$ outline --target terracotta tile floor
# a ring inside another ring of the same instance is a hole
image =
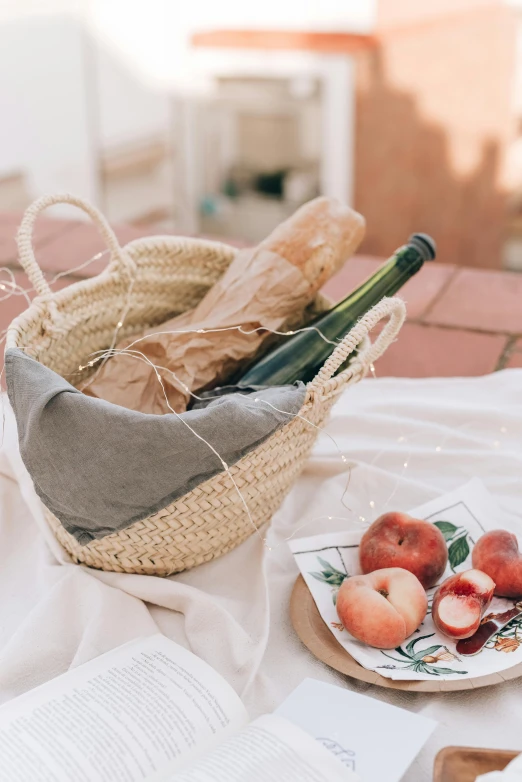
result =
[[[507,367],[522,368],[522,275],[505,272],[477,270],[433,263],[427,265],[402,290],[401,294],[408,306],[408,320],[398,340],[376,366],[378,375],[413,377],[479,375]],[[48,279],[87,260],[103,249],[103,243],[95,228],[88,223],[41,218],[36,225],[34,244],[37,258]],[[356,256],[325,287],[324,292],[334,300],[338,300],[369,275],[382,261],[375,258]],[[25,287],[31,287],[17,263],[14,237],[20,220],[20,214],[0,214],[0,266],[7,265],[14,271],[17,282]],[[2,302],[0,288],[0,332],[26,307],[25,298],[17,296]],[[55,289],[98,272],[106,265],[106,256],[83,269],[61,278],[53,285]],[[146,228],[119,226],[115,230],[122,243],[152,233]],[[5,273],[0,273],[0,284],[7,279]]]

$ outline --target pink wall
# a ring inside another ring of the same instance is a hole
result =
[[[364,251],[385,256],[405,239],[410,231],[421,230],[433,233],[438,242],[441,261],[478,266],[500,266],[507,219],[507,195],[502,188],[502,171],[506,150],[514,131],[511,88],[514,70],[514,38],[513,11],[505,5],[466,2],[479,7],[464,13],[448,15],[438,21],[381,33],[379,47],[358,56],[357,122],[355,163],[356,205],[367,218],[368,232]],[[384,0],[381,5],[392,13],[394,3]],[[418,7],[410,0],[404,1],[400,7]],[[438,0],[437,6],[449,6],[449,0]]]
[[[498,6],[503,5],[502,0],[377,0],[376,26],[378,30],[423,22],[474,10],[478,8]]]

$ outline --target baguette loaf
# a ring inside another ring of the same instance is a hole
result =
[[[169,406],[179,413],[185,410],[190,399],[190,393],[218,386],[252,359],[271,336],[270,330],[283,330],[302,320],[305,310],[315,298],[320,288],[356,249],[364,235],[365,225],[363,217],[334,199],[320,197],[306,204],[256,247],[240,251],[223,276],[193,309],[145,333],[133,350],[139,350],[154,364],[162,365],[159,370],[165,393],[157,379],[155,369],[145,361],[117,355],[107,361],[85,389],[85,393],[142,412],[160,414],[170,412]],[[156,332],[198,329],[230,329],[226,332],[161,334]],[[132,342],[135,338],[117,346],[122,349]],[[246,335],[236,327],[252,332]],[[262,327],[269,330],[253,331]]]

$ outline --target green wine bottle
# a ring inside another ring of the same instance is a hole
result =
[[[426,234],[416,233],[411,236],[407,244],[401,247],[371,276],[353,292],[329,311],[315,319],[312,324],[328,339],[340,341],[365,313],[385,297],[392,296],[421,268],[425,261],[434,259],[436,254],[435,242]],[[332,351],[332,345],[324,340],[315,330],[301,332],[288,338],[249,369],[238,381],[238,387],[286,385],[300,380],[306,383],[313,379]]]

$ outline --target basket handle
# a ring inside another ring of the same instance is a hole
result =
[[[54,195],[45,195],[34,201],[26,210],[19,228],[17,236],[17,242],[20,262],[33,286],[40,296],[52,297],[52,292],[36,260],[32,242],[34,226],[38,215],[50,206],[57,204],[70,204],[77,207],[89,215],[98,229],[111,253],[110,268],[127,276],[134,275],[135,265],[126,253],[121,248],[114,232],[105,218],[99,210],[88,202],[79,197],[66,193]]]
[[[335,349],[315,377],[308,386],[308,393],[324,391],[327,384],[334,374],[361,342],[383,318],[389,317],[389,320],[373,344],[370,344],[360,352],[346,371],[352,376],[360,371],[363,376],[371,364],[379,358],[396,338],[404,322],[406,315],[406,308],[402,299],[395,297],[391,298],[385,297],[364,315],[343,339]]]

